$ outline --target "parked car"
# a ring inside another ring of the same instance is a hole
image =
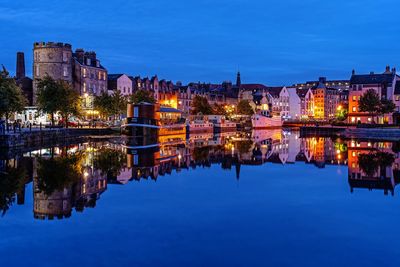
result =
[[[74,121],[68,121],[68,127],[78,127],[78,122]],[[61,119],[58,123],[59,126],[64,126],[65,124],[66,123],[62,120]]]

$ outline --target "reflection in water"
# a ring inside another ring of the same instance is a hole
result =
[[[83,212],[85,208],[93,208],[103,192],[107,191],[107,184],[124,185],[133,180],[150,179],[156,181],[159,177],[175,172],[179,173],[182,169],[193,170],[199,167],[209,167],[215,164],[220,165],[221,169],[235,170],[235,178],[240,179],[241,165],[290,164],[301,162],[323,169],[328,165],[348,165],[348,180],[351,192],[356,188],[381,189],[385,194],[394,193],[394,188],[399,182],[399,144],[387,142],[353,141],[336,140],[329,138],[300,138],[296,131],[267,130],[250,133],[235,133],[215,135],[206,133],[191,136],[187,139],[182,135],[163,137],[159,144],[150,146],[143,146],[144,142],[134,142],[130,140],[123,145],[113,141],[86,143],[65,147],[57,147],[30,152],[13,159],[2,160],[0,167],[0,207],[4,215],[14,203],[24,204],[26,184],[33,182],[34,198],[34,218],[41,219],[66,218],[72,216],[72,211]]]
[[[354,188],[379,189],[383,190],[386,196],[390,191],[393,196],[395,186],[400,183],[399,166],[399,155],[395,148],[396,143],[388,142],[355,141],[349,141],[348,152],[349,161],[348,168],[348,176],[351,192],[353,192]]]

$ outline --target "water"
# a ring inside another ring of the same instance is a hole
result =
[[[118,139],[98,142],[93,141],[64,147],[46,148],[1,160],[0,195],[0,207],[4,212],[0,222],[0,256],[2,266],[254,266],[399,266],[398,240],[400,216],[397,184],[400,182],[398,144],[365,140],[336,140],[328,138],[300,138],[296,132],[257,132],[251,137],[241,134],[219,137],[197,136],[186,141],[170,138],[159,147],[137,150],[124,148]]]

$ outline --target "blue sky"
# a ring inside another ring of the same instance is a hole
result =
[[[31,73],[33,41],[55,41],[72,43],[73,47],[96,51],[103,65],[112,73],[127,73],[133,75],[150,76],[156,74],[160,77],[184,82],[195,81],[218,82],[235,79],[236,72],[240,68],[243,82],[258,82],[270,85],[286,85],[325,76],[331,79],[349,78],[352,69],[366,73],[370,71],[383,72],[386,65],[397,66],[400,61],[399,46],[400,42],[399,25],[400,19],[396,0],[338,0],[332,1],[300,0],[196,0],[136,0],[132,1],[74,0],[65,1],[49,0],[0,0],[0,62],[14,73],[16,51],[26,52],[27,73]]]

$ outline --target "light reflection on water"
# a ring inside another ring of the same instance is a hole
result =
[[[217,242],[222,251],[229,248],[235,250],[235,242],[254,242],[260,246],[267,240],[266,232],[275,238],[277,247],[271,249],[284,255],[288,242],[295,242],[297,237],[284,234],[294,231],[303,239],[333,238],[326,232],[315,232],[301,224],[307,223],[312,224],[319,220],[334,231],[339,231],[326,219],[336,212],[349,216],[350,210],[358,206],[359,210],[353,213],[364,219],[375,220],[364,206],[368,203],[375,212],[380,211],[393,223],[399,222],[400,214],[391,208],[398,204],[396,198],[391,198],[391,205],[387,205],[384,195],[395,195],[395,187],[400,182],[399,163],[399,144],[390,142],[376,142],[369,140],[341,140],[321,137],[301,138],[298,132],[276,130],[255,132],[251,134],[241,133],[222,134],[218,136],[211,134],[198,134],[187,139],[179,136],[162,137],[158,146],[141,149],[126,147],[117,139],[102,141],[90,141],[74,145],[45,148],[1,160],[0,205],[3,215],[0,219],[0,229],[8,229],[0,246],[0,255],[6,255],[8,245],[25,247],[17,240],[13,240],[17,229],[10,230],[11,225],[17,224],[22,233],[40,222],[45,225],[54,220],[50,232],[56,236],[75,225],[87,228],[95,234],[109,237],[119,221],[129,237],[134,233],[142,238],[146,245],[146,237],[155,242],[160,242],[148,229],[147,224],[153,225],[161,236],[173,230],[172,234],[177,234],[190,239],[198,224],[205,224],[210,232],[205,234],[203,242]],[[273,256],[268,260],[261,257],[262,253],[252,259],[234,257],[239,266],[249,262],[258,263],[291,264],[289,259],[282,261]],[[168,255],[168,247],[152,244],[157,251],[163,249],[169,264],[193,263],[195,255],[183,257]],[[172,255],[178,249],[199,248],[195,244],[169,240]],[[126,227],[123,220],[133,215],[135,219],[133,223],[141,230],[140,234]],[[214,257],[215,250],[206,250],[197,265],[208,265],[207,257]],[[159,265],[157,261],[142,259],[137,255],[141,264]],[[313,266],[298,253],[294,252],[294,259]],[[121,245],[139,245],[120,236]],[[119,264],[133,263],[133,259],[126,254]],[[228,236],[226,232],[239,231],[237,239]],[[357,193],[366,203],[348,197]],[[48,240],[55,241],[47,235],[40,247],[45,248]],[[196,211],[201,211],[211,216],[209,221]],[[346,223],[335,217],[336,222],[343,228]],[[111,263],[114,257],[103,258],[104,263]],[[222,238],[231,239],[233,245],[222,242]],[[273,226],[283,237],[271,232]],[[349,217],[348,222],[357,221],[358,217]],[[310,214],[308,218],[297,217],[301,214]],[[66,261],[59,264],[63,266],[75,261]],[[35,235],[45,235],[42,228]],[[321,258],[316,266],[325,262],[325,258]],[[240,226],[235,231],[230,224]],[[73,241],[63,236],[68,244]],[[301,249],[292,243],[291,248]],[[378,238],[371,235],[371,242]],[[190,241],[203,243],[201,239]],[[312,245],[308,244],[309,248],[318,249]],[[255,252],[244,251],[245,255]],[[227,223],[225,230],[221,224]],[[340,241],[350,237],[345,235]],[[382,235],[393,234],[388,231]]]

